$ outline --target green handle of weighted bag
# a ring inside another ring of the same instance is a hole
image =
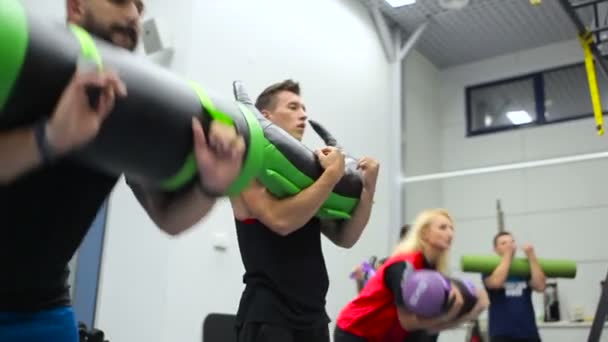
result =
[[[273,195],[279,198],[283,198],[295,195],[301,191],[301,188],[296,185],[276,171],[271,169],[266,169],[264,176],[260,177],[263,183]],[[316,216],[325,219],[342,219],[346,220],[352,217],[345,211],[329,207],[331,204],[328,199],[324,204],[319,211]]]
[[[245,189],[254,178],[261,168],[263,159],[264,138],[262,129],[254,114],[246,107],[239,103],[234,106],[226,106],[224,102],[219,104],[210,97],[201,86],[194,82],[190,82],[190,84],[200,100],[205,113],[209,114],[211,120],[215,120],[234,127],[245,139],[246,150],[240,174],[232,183],[228,189],[226,195],[232,196],[237,195]],[[194,178],[197,171],[196,162],[194,155],[194,151],[188,156],[183,168],[174,176],[161,185],[167,189],[172,189],[177,188],[188,182],[188,178]],[[222,110],[221,106],[227,108]]]
[[[21,72],[25,59],[29,41],[27,16],[24,8],[18,1],[12,0],[0,0],[0,22],[4,26],[0,31],[0,51],[4,51],[0,55],[0,117],[4,107],[8,100]]]
[[[314,180],[297,169],[294,164],[277,149],[270,141],[266,140],[266,144],[263,155],[264,160],[262,170],[258,177],[259,181],[276,197],[281,199],[295,195],[313,184]],[[358,199],[339,195],[333,191],[317,213],[315,217],[326,219],[350,219],[352,212],[358,203]]]
[[[463,272],[467,272],[489,274],[493,272],[496,267],[501,263],[501,256],[491,255],[465,255],[461,257],[461,268]],[[541,268],[547,277],[554,278],[576,278],[577,266],[576,262],[570,260],[556,259],[551,259],[539,258],[538,261]],[[512,260],[508,275],[527,277],[531,274],[529,262],[527,258],[517,257]]]

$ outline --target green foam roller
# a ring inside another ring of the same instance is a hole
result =
[[[463,272],[485,273],[487,274],[492,273],[501,261],[501,257],[496,255],[465,255],[461,257],[461,268]],[[556,278],[575,278],[577,270],[576,262],[570,260],[558,259],[547,259],[539,258],[538,261],[543,271],[547,277]],[[517,257],[512,260],[508,275],[520,276],[525,277],[530,275],[530,266],[527,258]]]

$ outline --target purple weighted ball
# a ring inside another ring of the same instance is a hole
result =
[[[409,274],[402,284],[402,294],[406,308],[413,313],[422,317],[435,317],[441,314],[445,311],[451,287],[449,280],[439,272],[430,270],[419,270]]]
[[[477,291],[476,287],[470,280],[466,279],[462,279],[460,280],[464,285],[464,286],[468,292],[466,295],[470,295],[471,296],[476,297],[476,291]]]

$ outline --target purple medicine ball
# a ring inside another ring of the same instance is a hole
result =
[[[408,275],[402,284],[402,293],[405,305],[408,310],[417,315],[424,317],[435,317],[443,313],[446,307],[446,303],[451,289],[450,283],[447,278],[437,271],[425,270],[418,270]]]
[[[460,280],[465,286],[465,287],[469,292],[468,294],[471,296],[476,297],[476,287],[470,280],[466,279],[462,279]]]

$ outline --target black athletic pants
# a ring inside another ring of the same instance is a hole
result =
[[[246,323],[238,332],[238,342],[330,342],[329,327],[327,326],[309,330],[297,330],[286,327],[264,323]]]
[[[334,342],[367,342],[367,339],[352,334],[343,330],[336,326],[334,333]],[[405,338],[403,342],[436,342],[439,335],[429,335],[422,331],[412,333],[407,337]]]
[[[367,342],[367,340],[366,339],[352,334],[343,330],[336,326],[334,332],[334,342]]]
[[[525,339],[527,338],[522,339],[514,338],[503,336],[493,336],[490,338],[490,342],[541,342],[541,340],[537,338],[531,338]]]

